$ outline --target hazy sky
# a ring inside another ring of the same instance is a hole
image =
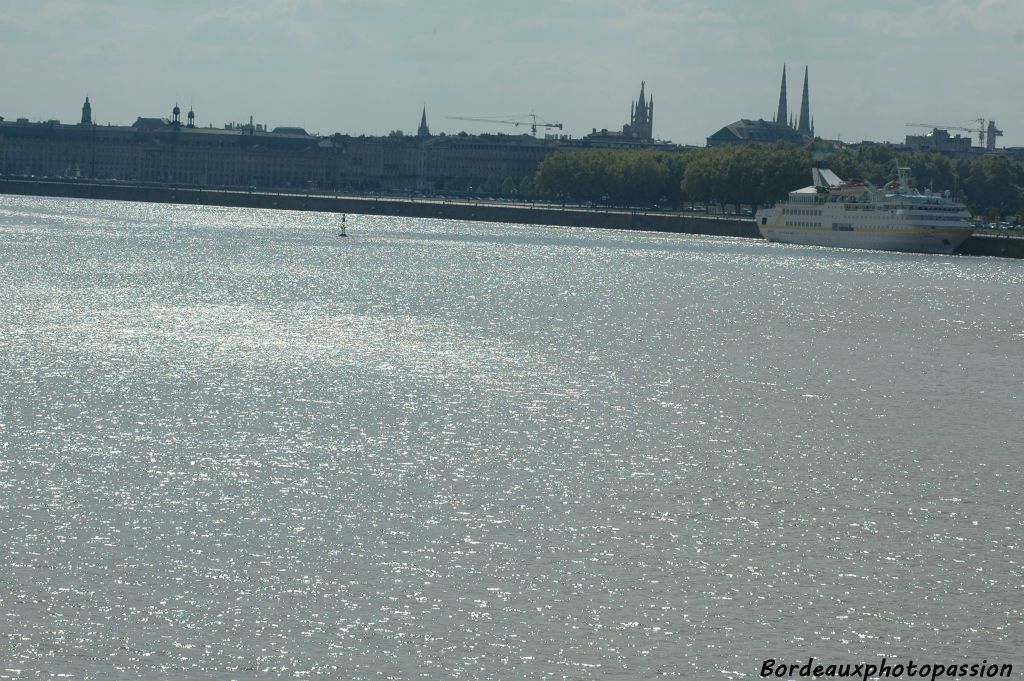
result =
[[[251,0],[242,3],[188,0],[0,0],[0,116],[78,122],[83,96],[90,95],[96,121],[131,124],[137,116],[168,116],[175,101],[194,108],[199,126],[254,119],[272,126],[297,125],[315,133],[384,134],[397,128],[414,133],[425,103],[431,131],[522,132],[522,128],[447,120],[447,116],[505,117],[530,113],[565,124],[565,132],[579,137],[595,128],[620,129],[644,79],[655,100],[654,136],[679,143],[703,145],[706,137],[737,118],[768,118],[774,114],[783,63],[789,66],[789,108],[797,113],[804,66],[809,66],[811,111],[820,137],[902,141],[909,121],[971,127],[978,118],[994,119],[1005,132],[998,146],[1024,146],[1024,0],[936,0],[932,2],[796,0]]]

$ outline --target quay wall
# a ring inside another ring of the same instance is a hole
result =
[[[960,255],[1000,257],[1020,259],[1024,258],[1024,236],[1014,235],[976,234],[966,240],[955,252]]]
[[[557,226],[572,226],[679,233],[746,238],[761,238],[753,220],[694,214],[562,207],[539,204],[501,204],[484,202],[382,197],[360,197],[172,187],[159,185],[110,184],[72,181],[54,181],[18,178],[0,178],[0,193],[39,196],[81,198],[309,211],[464,220]],[[974,235],[956,251],[963,255],[1024,258],[1024,238],[992,235]]]
[[[43,196],[276,209],[465,220],[558,226],[572,226],[684,233],[719,236],[761,238],[753,222],[746,220],[655,212],[572,208],[536,204],[500,204],[483,201],[338,196],[188,188],[165,186],[29,180],[0,178],[0,193]]]

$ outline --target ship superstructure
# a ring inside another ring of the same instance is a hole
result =
[[[861,179],[842,180],[830,170],[814,168],[812,172],[813,185],[790,192],[787,201],[758,211],[755,219],[763,237],[775,242],[833,247],[931,253],[951,253],[971,235],[970,214],[963,204],[952,199],[948,191],[941,194],[914,190],[907,181],[908,168],[898,168],[898,179],[878,188]]]

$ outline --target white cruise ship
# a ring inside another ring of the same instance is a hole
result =
[[[829,170],[816,168],[812,170],[814,185],[790,192],[788,201],[758,211],[755,218],[760,232],[767,240],[785,243],[833,247],[931,253],[951,253],[972,234],[969,212],[964,205],[951,199],[948,191],[941,195],[928,192],[922,193],[910,188],[906,181],[907,168],[898,168],[899,179],[879,188],[861,180],[842,180]]]

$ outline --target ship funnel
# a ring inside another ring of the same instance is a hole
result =
[[[838,186],[844,181],[829,169],[812,168],[812,179],[815,187],[826,188]]]
[[[826,184],[824,186],[837,186],[842,184],[843,180],[837,175],[829,169],[820,169],[819,173]]]

